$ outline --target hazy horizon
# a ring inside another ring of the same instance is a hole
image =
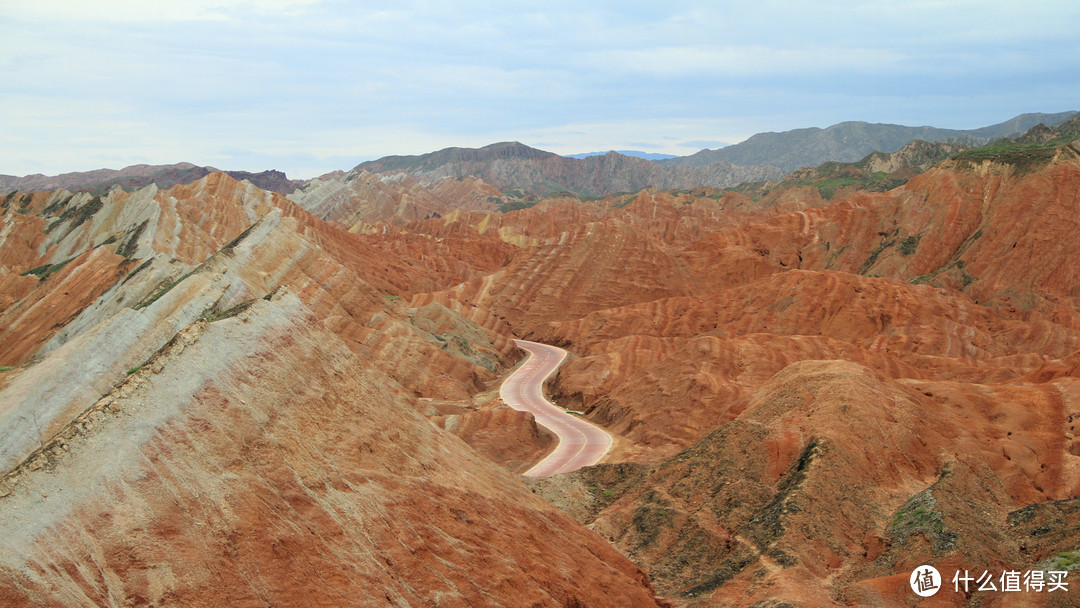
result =
[[[0,99],[3,120],[0,174],[54,174],[142,164],[192,163],[232,170],[280,169],[293,178],[308,178],[386,155],[421,154],[452,146],[478,147],[499,141],[516,141],[564,155],[611,149],[683,155],[742,141],[754,134],[856,121],[964,129],[996,124],[1023,113],[1073,111],[1080,96],[1080,38],[1075,31],[1080,5],[1064,2],[855,2],[720,4],[688,1],[629,7],[621,3],[548,3],[542,8],[486,2],[435,4],[422,2],[353,4],[334,0],[199,0],[165,7],[111,0],[88,5],[66,1],[11,0],[0,12],[8,36],[0,43],[7,78]]]

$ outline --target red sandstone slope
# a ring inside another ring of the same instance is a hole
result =
[[[465,408],[507,362],[508,343],[438,304],[409,308],[391,291],[397,283],[435,286],[502,263],[510,246],[493,236],[432,261],[446,241],[352,236],[322,222],[285,199],[215,174],[187,187],[74,198],[64,193],[43,194],[22,210],[40,237],[4,232],[0,252],[16,252],[3,270],[11,301],[4,311],[4,339],[21,345],[20,369],[0,387],[0,458],[5,474],[0,499],[7,545],[0,555],[5,605],[94,605],[104,602],[183,605],[310,602],[339,605],[449,602],[476,605],[532,605],[537,599],[567,605],[655,605],[645,575],[590,533],[533,497],[516,480],[416,414],[424,406],[414,396],[457,401]],[[36,275],[19,276],[31,264],[48,265]],[[72,309],[59,324],[54,316],[60,303]],[[54,269],[71,252],[75,258]]]
[[[463,215],[408,225],[410,231],[444,236],[471,226],[526,247],[503,271],[436,293],[415,296],[414,303],[438,301],[488,328],[563,342],[585,359],[570,362],[559,380],[562,393],[591,409],[601,403],[598,417],[626,433],[632,426],[654,438],[644,443],[670,450],[683,447],[739,409],[739,400],[787,363],[801,359],[841,357],[869,365],[893,377],[948,378],[986,382],[1013,379],[1043,364],[1046,357],[1062,357],[1079,347],[1068,252],[1080,244],[1062,219],[1072,213],[1080,165],[1066,148],[1052,162],[1032,173],[1007,165],[962,166],[952,161],[887,194],[859,194],[822,207],[820,199],[795,212],[776,213],[792,201],[782,196],[769,209],[738,195],[647,193],[590,205],[551,204],[504,215]],[[753,351],[733,371],[719,372],[684,343],[705,333],[721,343],[738,337],[740,352]],[[1005,235],[1015,233],[1052,235],[1036,256]],[[649,370],[675,352],[680,359]],[[672,425],[684,427],[673,435],[662,430]],[[627,419],[625,411],[646,412]]]
[[[908,605],[907,575],[916,565],[932,562],[943,572],[958,569],[1025,570],[1074,548],[1075,535],[1042,545],[1009,514],[1029,504],[1070,498],[1080,492],[1080,446],[1068,420],[1080,414],[1076,379],[1038,387],[983,387],[963,383],[890,381],[856,364],[837,361],[804,361],[784,368],[756,391],[741,414],[644,477],[631,480],[619,499],[587,522],[648,570],[663,594],[692,604],[747,605],[769,600],[804,606],[863,605]],[[945,605],[964,605],[965,597],[948,592],[938,598]],[[1009,598],[984,594],[981,605],[1009,605]]]
[[[231,318],[189,326],[176,340],[37,455],[4,479],[0,508],[5,548],[0,553],[0,602],[7,606],[89,606],[105,604],[186,606],[266,604],[359,606],[456,604],[531,607],[538,601],[563,605],[655,605],[642,573],[599,539],[529,493],[515,480],[412,412],[405,397],[332,334],[291,293],[281,292]]]
[[[466,401],[495,376],[513,346],[506,337],[491,335],[444,308],[408,309],[392,293],[394,283],[434,284],[501,263],[498,256],[491,260],[483,246],[463,247],[433,265],[427,260],[445,245],[425,238],[394,243],[347,234],[318,220],[285,199],[218,174],[162,193],[153,187],[130,194],[116,191],[103,198],[57,192],[20,198],[24,207],[6,210],[5,223],[21,230],[7,230],[0,242],[0,252],[13,261],[2,274],[9,304],[0,313],[0,334],[5,344],[3,364],[31,364],[56,353],[44,366],[52,370],[43,376],[14,377],[1,393],[0,421],[29,420],[0,447],[0,462],[17,463],[34,446],[88,406],[96,395],[109,389],[189,323],[225,314],[284,285],[292,289],[326,326],[375,367],[386,371],[400,386],[417,395]],[[493,250],[511,247],[497,240]]]
[[[719,200],[652,192],[593,206],[578,232],[560,229],[558,204],[500,216],[454,218],[534,247],[505,270],[414,301],[443,301],[481,323],[558,342],[579,355],[564,366],[555,385],[561,399],[623,436],[613,459],[666,460],[657,475],[596,491],[623,497],[598,515],[584,518],[648,570],[666,595],[691,604],[729,605],[779,600],[798,605],[894,605],[906,602],[906,576],[917,563],[935,562],[945,568],[1053,568],[1056,554],[1076,550],[1080,537],[1074,529],[1044,542],[1038,533],[1050,510],[1026,508],[1079,493],[1080,453],[1076,437],[1076,354],[1080,341],[1071,251],[1077,249],[1076,196],[1080,164],[1071,148],[1062,148],[1042,166],[946,163],[892,192],[847,194],[832,204],[800,204],[796,192],[769,209],[737,196]],[[641,288],[653,281],[683,293],[669,297]],[[428,222],[413,230],[444,230]]]

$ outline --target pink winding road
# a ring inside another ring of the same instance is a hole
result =
[[[527,476],[537,477],[569,472],[598,463],[611,448],[613,440],[610,434],[595,425],[567,413],[546,400],[542,392],[542,384],[557,368],[568,355],[565,350],[552,346],[521,340],[514,340],[516,345],[530,353],[525,363],[511,374],[503,383],[500,389],[500,396],[503,402],[515,409],[532,413],[538,423],[555,433],[559,441],[555,450],[523,474]]]

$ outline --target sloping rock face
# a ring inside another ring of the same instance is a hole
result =
[[[263,604],[365,606],[404,605],[656,605],[641,572],[598,538],[529,493],[518,482],[412,412],[402,396],[331,333],[290,292],[279,292],[268,301],[260,300],[235,317],[189,326],[167,347],[5,480],[0,503],[6,549],[0,553],[0,597],[5,605],[94,606],[110,604],[191,606]]]
[[[288,197],[321,219],[341,225],[351,232],[377,232],[386,224],[400,225],[419,220],[442,217],[456,210],[471,211],[491,211],[503,201],[501,192],[494,187],[474,178],[446,178],[424,188],[414,177],[401,173],[391,176],[379,177],[362,170],[354,170],[347,174],[311,180]]]
[[[891,381],[860,365],[841,361],[802,361],[785,367],[754,392],[742,414],[625,488],[611,484],[621,497],[587,521],[650,572],[662,593],[692,605],[752,605],[757,602],[782,601],[808,606],[855,605],[906,605],[911,597],[906,578],[915,567],[930,562],[943,572],[1027,570],[1074,547],[1078,539],[1072,528],[1039,547],[1032,527],[1017,528],[1015,511],[1026,505],[1074,497],[1080,489],[1076,439],[1068,420],[1077,414],[1077,379],[1046,386],[991,387],[947,382]],[[943,605],[966,605],[969,598],[952,592],[950,583],[939,599]],[[1010,598],[985,595],[984,605],[1010,605]],[[1050,603],[1076,601],[1075,589]],[[1024,601],[1038,604],[1047,599],[1025,594]]]
[[[499,239],[439,256],[454,240],[353,235],[326,224],[286,199],[215,173],[187,186],[94,196],[59,191],[7,197],[0,220],[0,281],[5,305],[0,315],[6,367],[0,388],[0,514],[6,542],[0,553],[0,605],[23,606],[314,604],[318,605],[657,605],[645,574],[600,539],[532,495],[515,478],[424,418],[426,401],[457,403],[464,414],[473,414],[472,400],[513,359],[512,343],[439,304],[410,308],[394,286],[440,288],[499,269],[511,245]]]
[[[61,192],[36,194],[4,216],[8,229],[0,246],[5,258],[23,262],[7,268],[2,284],[7,285],[10,304],[0,314],[0,334],[11,347],[4,350],[4,366],[38,363],[55,371],[43,378],[15,377],[0,392],[6,405],[0,419],[29,421],[0,441],[0,453],[9,465],[24,457],[39,435],[49,436],[151,355],[180,330],[199,319],[226,314],[285,285],[291,288],[324,324],[372,365],[384,370],[415,395],[465,400],[494,377],[513,347],[507,339],[484,332],[456,314],[435,308],[425,311],[426,329],[416,326],[390,285],[421,276],[437,285],[444,271],[457,281],[460,272],[468,273],[468,256],[434,266],[391,260],[382,266],[372,261],[388,259],[379,242],[367,243],[322,223],[283,198],[217,174],[190,185],[162,192],[153,187],[128,195],[118,190],[103,198]],[[431,239],[418,243],[422,259]]]

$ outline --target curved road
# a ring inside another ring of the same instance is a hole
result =
[[[583,467],[595,464],[606,455],[612,445],[612,437],[604,430],[586,421],[569,414],[547,401],[542,394],[542,384],[563,361],[568,353],[557,347],[521,340],[514,340],[516,345],[529,353],[527,360],[504,381],[500,389],[500,396],[503,402],[515,409],[532,413],[538,423],[555,433],[559,441],[555,450],[523,474],[527,476],[537,477],[571,472]]]

